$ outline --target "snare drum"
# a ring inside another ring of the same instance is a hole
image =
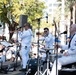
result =
[[[34,75],[36,73],[38,64],[38,59],[36,58],[32,59],[29,59],[27,67],[27,70],[31,69],[30,70],[30,71],[28,75]],[[43,62],[40,58],[39,60],[39,64],[40,70],[42,67]]]

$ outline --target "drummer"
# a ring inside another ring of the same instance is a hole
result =
[[[46,26],[44,29],[43,36],[38,40],[42,41],[43,44],[45,41],[45,45],[44,48],[47,48],[54,49],[54,43],[55,39],[53,35],[50,33],[48,28]],[[53,50],[50,50],[50,53],[53,53]],[[46,57],[45,53],[43,56],[44,57]]]
[[[38,40],[42,40],[42,43],[46,42],[45,43],[45,48],[52,48],[53,50],[54,46],[53,43],[54,45],[54,39],[55,39],[53,35],[50,33],[48,28],[46,28],[48,27],[44,28],[43,36]]]

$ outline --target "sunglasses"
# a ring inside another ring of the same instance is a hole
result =
[[[46,32],[48,31],[43,31]]]

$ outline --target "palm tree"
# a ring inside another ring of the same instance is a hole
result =
[[[76,22],[76,18],[76,17],[75,17],[76,16],[76,11],[76,6],[75,6],[76,2],[75,0],[65,0],[66,4],[66,10],[68,10],[69,8],[70,14],[70,27],[74,22],[75,21],[75,24]],[[75,7],[75,11],[74,13],[75,15],[75,16],[74,16],[73,17],[73,12],[74,10],[73,7]],[[75,18],[74,20],[72,19]],[[70,32],[70,34],[71,34],[71,33]]]
[[[74,24],[73,23],[73,16],[74,18],[73,13],[73,9],[74,11],[73,7],[75,4],[75,0],[65,0],[66,4],[66,9],[68,9],[69,7],[70,13],[70,25]],[[75,9],[76,11],[76,8]],[[76,13],[76,12],[75,11],[75,13]]]

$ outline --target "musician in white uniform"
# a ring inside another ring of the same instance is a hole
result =
[[[40,38],[38,39],[43,42],[41,43],[44,44],[44,48],[40,49],[46,52],[44,49],[46,48],[47,50],[47,48],[52,49],[54,49],[54,45],[55,37],[50,33],[48,28],[46,26],[44,29],[43,36]],[[42,60],[45,60],[46,54],[47,53],[43,53],[41,54]],[[48,52],[53,53],[54,50],[51,50]]]
[[[53,50],[54,46],[53,47],[55,39],[54,36],[48,31],[50,30],[46,27],[47,28],[44,28],[43,38],[42,36],[39,40],[42,40],[42,43],[45,42],[45,48],[52,48]]]
[[[31,46],[32,33],[32,30],[30,28],[30,24],[28,23],[27,22],[24,26],[25,30],[21,31],[19,31],[19,35],[21,39],[21,51],[20,51],[22,59],[22,64],[23,66],[21,70],[19,71],[25,71],[26,69],[27,62],[29,59],[29,54]]]
[[[64,53],[62,57],[60,58],[58,58],[57,67],[57,72],[56,69],[56,61],[54,62],[51,73],[50,75],[56,75],[56,72],[58,75],[58,70],[60,70],[63,64],[64,65],[65,65],[76,62],[76,24],[72,24],[70,28],[71,38],[71,39],[68,46],[67,45],[63,46],[57,46],[63,48],[64,49],[68,49],[68,51]]]

